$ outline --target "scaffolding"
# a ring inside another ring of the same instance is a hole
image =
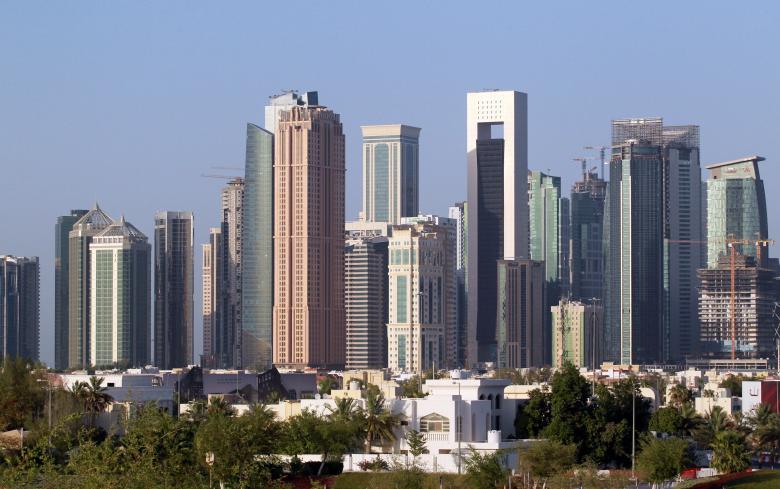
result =
[[[663,132],[663,118],[659,117],[652,117],[648,118],[616,119],[612,120],[612,145],[616,146],[620,145],[629,140],[647,141],[654,145],[660,146],[664,143]]]
[[[663,126],[662,134],[662,138],[664,146],[687,148],[699,148],[700,144],[699,127],[698,125],[681,125],[677,126]]]

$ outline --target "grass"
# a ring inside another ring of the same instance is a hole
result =
[[[780,487],[780,471],[759,471],[737,481],[727,483],[724,487],[728,489],[775,489]]]
[[[344,473],[338,476],[332,489],[388,489],[393,488],[398,481],[397,478],[403,476],[396,472],[380,472],[376,473],[366,472],[352,472],[350,473]],[[460,476],[453,474],[439,474],[427,473],[423,475],[424,479],[423,487],[426,489],[439,489],[439,478],[442,477],[442,486],[446,489],[469,489],[464,476]]]

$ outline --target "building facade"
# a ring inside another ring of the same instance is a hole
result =
[[[241,320],[242,332],[241,345],[242,351],[241,366],[263,370],[270,368],[272,363],[273,297],[273,134],[253,124],[247,124],[243,227],[243,235]]]
[[[234,368],[242,364],[241,354],[242,350],[241,340],[242,336],[242,282],[244,215],[244,197],[245,183],[243,178],[234,178],[221,190],[222,219],[221,226],[221,243],[219,264],[221,268],[219,275],[221,281],[219,285],[220,292],[217,317],[220,321],[218,334],[224,339],[220,348],[221,358],[219,365],[223,368]]]
[[[527,147],[527,94],[515,91],[485,91],[467,93],[467,126],[468,206],[467,210],[468,232],[468,340],[467,364],[496,360],[496,307],[497,261],[503,259],[528,258]]]
[[[455,356],[457,366],[461,368],[465,365],[468,345],[468,307],[467,282],[466,278],[468,251],[467,243],[468,239],[467,202],[459,202],[448,208],[448,217],[454,221],[456,229],[456,263],[455,267],[456,285],[456,340],[457,350]]]
[[[299,93],[294,90],[289,90],[275,95],[269,96],[268,101],[264,109],[264,126],[265,130],[274,135],[278,124],[281,112],[289,110],[293,107],[305,107],[318,105],[318,91],[310,91]]]
[[[545,331],[545,317],[544,310],[546,302],[545,294],[546,290],[545,269],[544,262],[525,259],[519,260],[500,260],[497,265],[497,311],[496,315],[497,363],[498,368],[518,368],[541,367],[545,365],[551,354],[545,350],[546,339],[550,336]]]
[[[758,266],[754,257],[741,255],[735,256],[734,273],[734,312],[732,324],[731,301],[731,257],[720,255],[717,268],[699,269],[698,274],[699,280],[698,315],[700,326],[701,353],[705,356],[719,358],[731,358],[732,344],[738,358],[763,358],[772,357],[776,354],[775,329],[777,322],[773,315],[778,297],[778,288],[777,273],[773,270]],[[732,343],[732,331],[734,334],[736,343]]]
[[[389,317],[387,327],[389,369],[396,371],[419,373],[436,367],[447,368],[454,365],[454,344],[451,340],[455,329],[454,276],[454,261],[451,257],[454,247],[449,244],[454,230],[423,220],[416,223],[394,226],[389,243],[388,285],[389,289]]]
[[[154,364],[160,368],[165,369],[185,367],[193,363],[194,339],[194,221],[192,212],[166,211],[155,214],[155,248],[154,277],[155,288],[154,311]]]
[[[710,173],[707,182],[707,268],[714,268],[718,266],[720,256],[728,254],[728,239],[746,240],[750,241],[767,239],[768,235],[767,209],[764,183],[760,176],[758,163],[765,160],[759,156],[753,156],[707,166]],[[740,251],[743,255],[756,257],[755,249],[751,246],[740,247]],[[759,266],[764,266],[763,260],[759,260]]]
[[[605,359],[618,361],[622,364],[658,363],[663,359],[663,198],[662,121],[657,119],[613,120],[613,143],[608,190],[608,202],[605,220],[606,271],[605,312]]]
[[[363,141],[363,218],[367,221],[389,222],[397,225],[402,217],[417,215],[419,206],[419,128],[400,124],[361,126]]]
[[[95,236],[90,244],[90,327],[89,364],[95,366],[143,367],[149,363],[151,346],[151,249],[146,236],[122,217]]]
[[[40,296],[40,273],[38,257],[20,257],[4,255],[0,255],[0,359],[18,357],[34,362],[40,359],[39,349],[40,337],[40,316],[39,312]]]
[[[274,323],[274,341],[273,356],[275,365],[294,367],[343,367],[345,360],[344,255],[345,156],[344,137],[339,115],[321,106],[296,107],[280,112],[275,134],[274,155]]]
[[[345,243],[345,301],[346,323],[346,369],[381,369],[387,367],[387,343],[386,326],[388,319],[388,237],[377,237],[356,237],[348,238]]]
[[[221,286],[223,269],[221,265],[222,251],[222,243],[221,228],[209,228],[209,242],[202,245],[202,310],[203,332],[203,356],[201,360],[201,366],[214,368],[225,366],[227,354],[233,351],[232,347],[227,346],[227,338],[223,336],[224,331],[219,316],[222,292]]]
[[[113,220],[99,208],[97,202],[94,207],[74,224],[69,235],[69,243],[68,312],[69,316],[68,327],[68,368],[83,369],[90,365],[91,323],[90,317],[91,309],[91,276],[92,272],[90,246],[93,238],[111,224]]]
[[[604,209],[607,185],[603,179],[599,178],[597,173],[586,171],[580,181],[574,183],[571,193],[570,256],[571,297],[574,299],[587,300],[594,298],[603,299],[604,264],[604,255],[603,244],[604,236],[603,229]]]
[[[55,351],[54,368],[60,370],[68,368],[68,355],[69,351],[68,340],[69,305],[69,234],[75,224],[88,210],[71,210],[70,214],[57,217],[55,228],[55,303],[54,324],[55,334],[54,338],[55,344]]]
[[[593,369],[598,365],[598,343],[601,336],[602,310],[600,305],[590,304],[562,299],[559,304],[551,308],[552,318],[552,332],[553,344],[552,367],[559,368],[568,362],[579,368],[586,367]]]

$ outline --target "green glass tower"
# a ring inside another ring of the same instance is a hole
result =
[[[69,215],[58,216],[55,226],[55,359],[54,368],[61,370],[68,367],[68,355],[69,351],[68,344],[69,300],[69,235],[75,223],[89,211],[86,210],[71,210]]]

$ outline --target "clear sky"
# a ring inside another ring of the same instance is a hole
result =
[[[762,165],[770,209],[770,237],[780,238],[780,197],[774,191],[780,183],[780,96],[780,2],[653,1],[491,2],[368,1],[270,2],[53,2],[0,0],[0,253],[41,256],[41,353],[44,361],[53,361],[53,266],[55,218],[73,208],[89,208],[96,199],[113,218],[122,214],[151,238],[155,210],[193,210],[196,217],[196,352],[201,352],[200,244],[206,242],[208,227],[218,225],[220,180],[200,177],[205,173],[231,173],[212,166],[240,167],[244,164],[245,122],[262,123],[266,97],[284,89],[319,90],[321,103],[341,114],[347,141],[347,219],[355,218],[361,205],[360,124],[405,123],[422,127],[420,155],[421,211],[439,213],[466,195],[465,120],[466,91],[488,88],[515,89],[529,93],[529,167],[561,175],[567,188],[579,173],[573,157],[592,155],[582,146],[608,144],[612,117],[663,116],[668,124],[700,124],[703,165],[757,153],[768,158]]]

